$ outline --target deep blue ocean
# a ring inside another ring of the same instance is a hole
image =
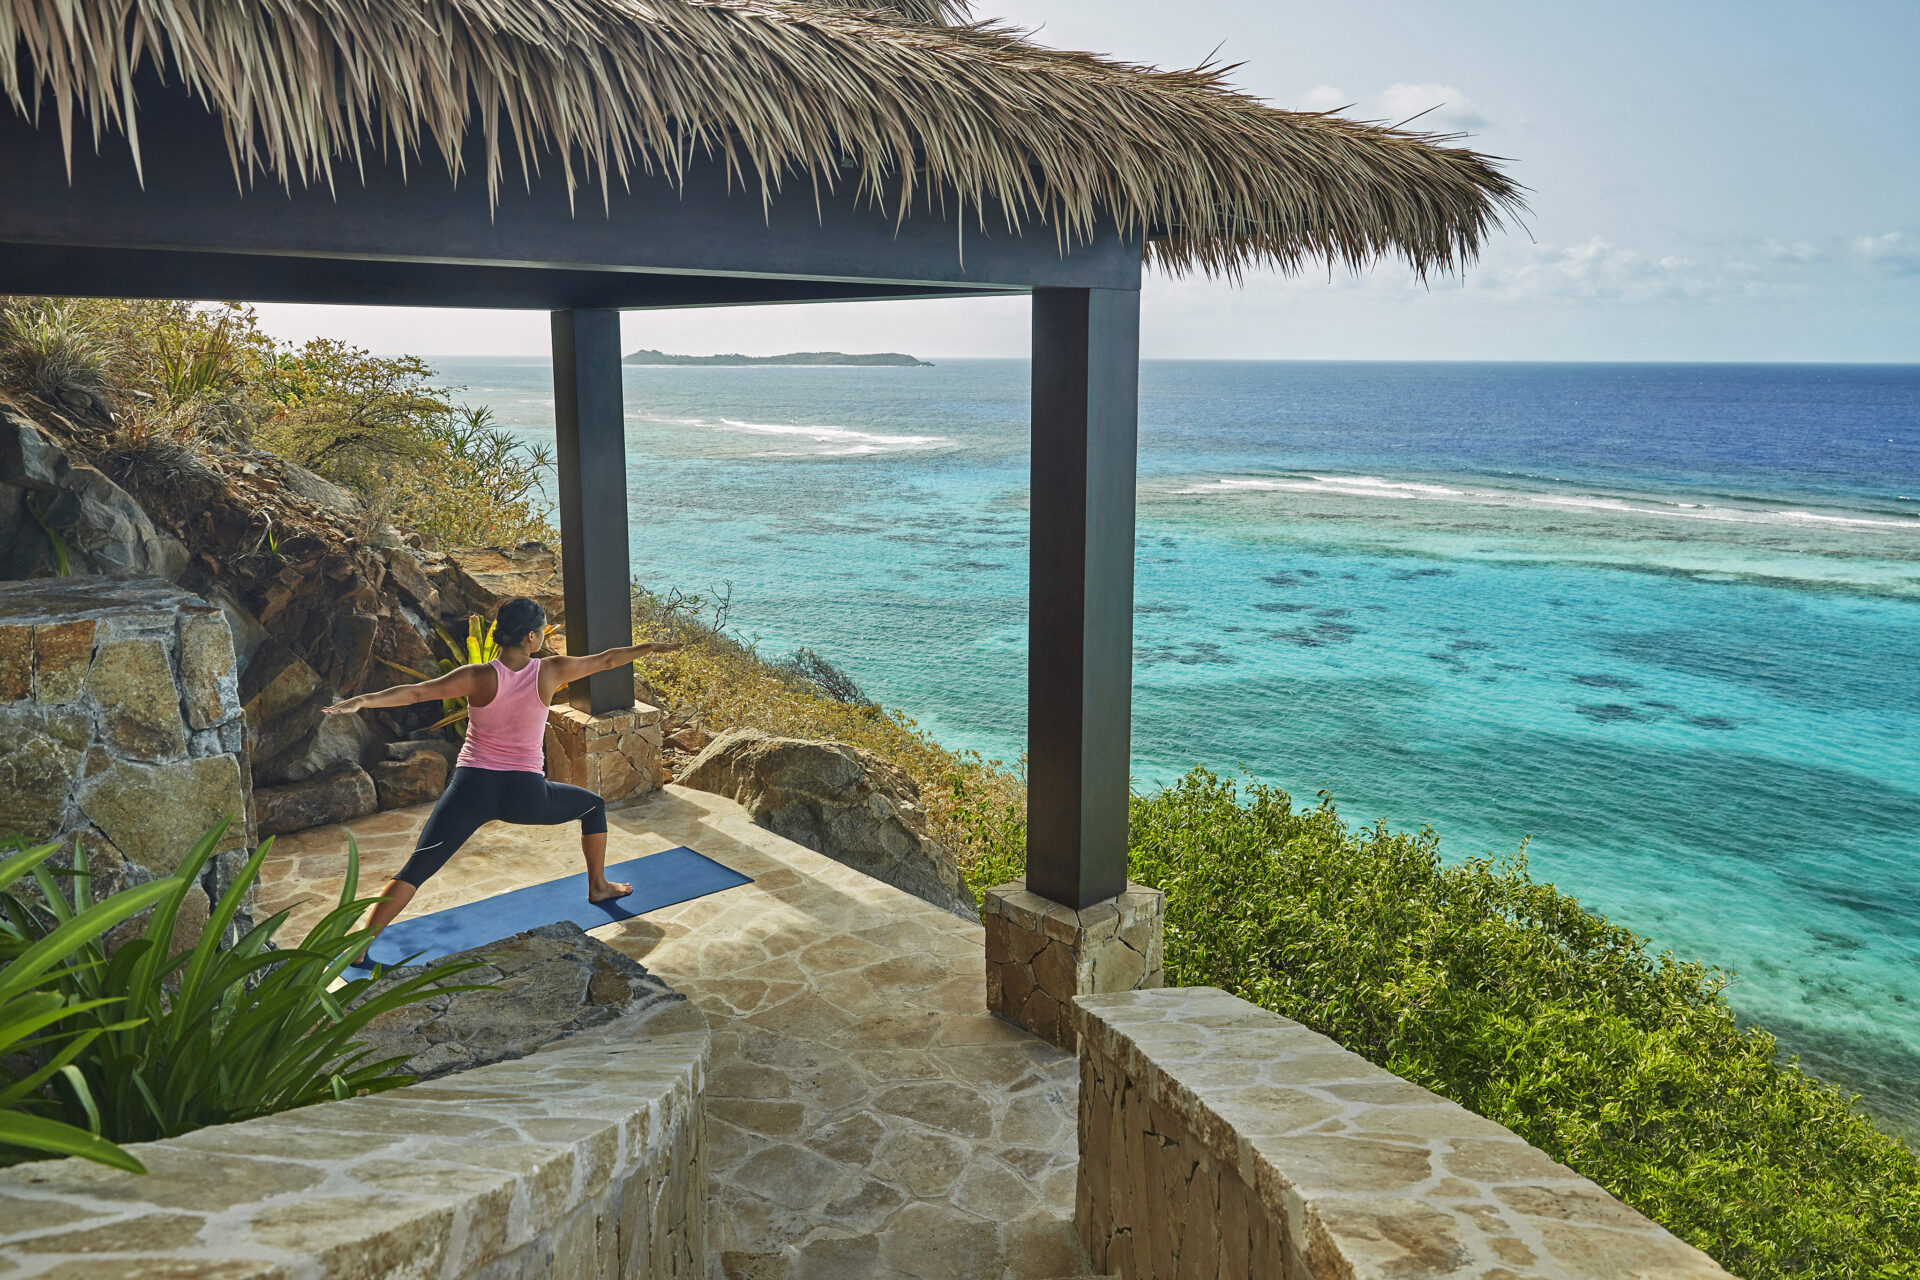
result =
[[[1920,367],[1147,362],[1142,377],[1133,769],[1141,789],[1200,765],[1255,773],[1308,801],[1325,788],[1352,819],[1437,828],[1449,857],[1528,850],[1533,873],[1678,954],[1737,972],[1729,999],[1822,1076],[1852,1088],[1909,1132],[1920,1131]],[[1020,361],[944,361],[929,369],[629,368],[626,387],[633,570],[650,585],[704,591],[730,583],[735,627],[773,653],[811,646],[949,745],[1012,761],[1023,748],[1027,367]],[[440,375],[531,440],[552,440],[550,376],[544,360],[444,359]]]

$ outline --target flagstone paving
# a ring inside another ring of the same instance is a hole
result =
[[[755,883],[591,931],[687,994],[713,1028],[707,1138],[722,1270],[729,1280],[796,1280],[912,1277],[918,1280],[1053,1280],[1087,1270],[1072,1224],[1076,1160],[1076,1065],[1073,1057],[986,1013],[983,930],[753,825],[737,804],[709,794],[670,787],[610,810],[609,863],[683,844],[753,877]],[[281,838],[263,874],[263,907],[292,907],[292,935],[332,905],[345,870],[347,833],[359,843],[364,884],[377,885],[400,866],[428,810],[423,805]],[[430,912],[580,870],[573,829],[516,828],[491,823],[422,891],[406,914]]]

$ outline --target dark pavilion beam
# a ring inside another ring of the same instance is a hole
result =
[[[554,311],[551,319],[556,418],[558,479],[567,652],[578,655],[632,643],[623,385],[619,313],[611,309]],[[597,714],[635,705],[633,666],[624,665],[573,683],[568,698],[575,708]]]
[[[590,308],[655,309],[994,295],[1018,290],[753,277],[312,257],[0,243],[0,295],[126,296],[136,280],[141,297],[190,300],[243,298],[256,303],[281,302],[535,310]]]
[[[1121,893],[1127,881],[1139,309],[1138,290],[1045,288],[1034,290],[1032,308],[1032,448],[1027,889],[1076,910]]]

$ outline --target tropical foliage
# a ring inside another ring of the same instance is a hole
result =
[[[402,1059],[371,1060],[355,1039],[379,1015],[452,988],[447,981],[478,962],[442,963],[376,989],[377,977],[340,980],[373,936],[353,926],[369,902],[358,899],[358,852],[350,843],[347,875],[337,904],[296,946],[276,948],[273,938],[288,914],[283,911],[232,937],[234,921],[272,847],[269,839],[237,870],[191,946],[174,947],[177,927],[227,829],[225,821],[201,837],[170,876],[95,903],[83,847],[75,848],[70,900],[62,879],[44,866],[54,846],[21,851],[0,868],[0,953],[11,957],[0,973],[0,993],[30,982],[35,1005],[22,1011],[27,1031],[14,1044],[42,1062],[16,1078],[0,1077],[0,1160],[31,1152],[81,1154],[134,1169],[138,1163],[110,1144],[157,1139],[327,1100],[392,1089],[412,1079],[395,1071]],[[111,925],[150,908],[143,930],[109,951],[100,936]]]
[[[494,426],[487,408],[459,403],[450,390],[434,385],[432,368],[414,357],[378,357],[343,343],[320,338],[298,346],[275,343],[249,308],[160,301],[0,297],[0,387],[36,399],[64,412],[92,411],[113,421],[113,451],[137,466],[162,462],[177,470],[210,451],[265,448],[353,490],[374,524],[396,523],[449,545],[513,545],[530,540],[557,541],[542,483],[551,455]]]
[[[92,1090],[74,1061],[103,1031],[102,1026],[74,1027],[60,1025],[78,1015],[110,1010],[105,1005],[73,1002],[51,974],[88,943],[155,902],[168,891],[166,885],[155,882],[77,911],[29,943],[19,931],[0,931],[0,1162],[11,1152],[25,1157],[80,1156],[135,1172],[145,1172],[138,1160],[101,1137]],[[5,893],[60,851],[58,845],[48,844],[32,848],[20,847],[0,862],[0,893]],[[43,1093],[64,1088],[90,1120],[84,1128],[57,1119]]]

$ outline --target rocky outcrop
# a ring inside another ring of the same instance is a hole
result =
[[[244,761],[245,737],[230,628],[218,608],[160,579],[88,577],[0,583],[0,835],[83,844],[98,875],[93,888],[101,894],[172,872],[200,836],[224,816],[235,820],[201,887],[208,900],[222,895],[251,841],[248,826],[250,776]]]
[[[448,570],[447,604],[461,606],[468,612],[491,616],[503,602],[518,597],[531,598],[542,605],[551,621],[560,621],[564,610],[563,585],[557,556],[542,544],[533,541],[511,549],[497,548],[448,549],[443,557]]]
[[[445,788],[450,775],[450,759],[437,743],[409,742],[393,744],[388,748],[388,758],[373,763],[368,769],[375,785],[379,808],[384,810],[424,803],[437,799]]]
[[[844,744],[772,737],[757,731],[739,728],[714,739],[678,778],[681,785],[726,796],[744,805],[757,824],[971,921],[979,918],[952,851],[929,835],[916,784],[907,774],[868,751]]]
[[[322,717],[322,709],[340,697],[408,679],[407,669],[433,673],[445,649],[435,628],[462,637],[470,614],[490,615],[504,599],[525,594],[541,601],[558,622],[563,605],[559,558],[543,544],[441,551],[426,537],[382,525],[355,494],[303,468],[235,441],[192,451],[164,440],[130,443],[103,407],[35,405],[33,421],[18,404],[0,398],[0,579],[49,578],[61,573],[164,576],[216,605],[226,619],[228,675],[238,678],[246,737],[238,753],[259,797],[266,833],[359,816],[370,802],[391,808],[433,799],[445,785],[446,769],[408,749],[390,754],[385,744],[420,736],[442,713],[437,705],[375,710],[353,717]],[[120,706],[118,689],[152,684],[160,659],[151,647],[114,652],[95,678],[111,711],[102,727],[108,744],[147,757],[180,755],[187,734],[210,723],[211,707],[185,707],[186,718],[146,716],[135,701]],[[58,753],[66,727],[54,723],[16,744],[22,761]]]
[[[574,1032],[609,1022],[619,1016],[685,1000],[639,963],[585,934],[578,925],[562,921],[449,957],[484,959],[485,965],[458,976],[455,982],[489,987],[437,996],[376,1017],[362,1037],[372,1060],[404,1057],[403,1071],[426,1079],[498,1061],[518,1058]],[[420,966],[393,970],[386,983],[421,973]]]
[[[255,788],[254,797],[257,830],[262,837],[299,831],[342,822],[371,814],[379,808],[377,791],[372,776],[356,764],[327,774],[280,786]]]
[[[353,494],[275,456],[237,443],[196,452],[164,440],[129,442],[109,418],[36,407],[38,423],[0,397],[0,534],[0,578],[29,578],[60,573],[55,544],[65,547],[70,573],[162,576],[220,604],[232,620],[242,670],[268,636],[306,663],[329,689],[351,693],[392,680],[391,663],[422,669],[433,666],[434,624],[443,603],[436,577],[452,582],[454,572],[425,549],[427,540],[383,526]],[[432,722],[431,708],[378,714],[373,722],[391,739]]]
[[[138,502],[97,468],[74,459],[22,413],[0,400],[0,578],[17,579],[58,574],[63,551],[69,573],[154,576],[176,581],[188,565],[189,552],[178,540],[158,530]]]

